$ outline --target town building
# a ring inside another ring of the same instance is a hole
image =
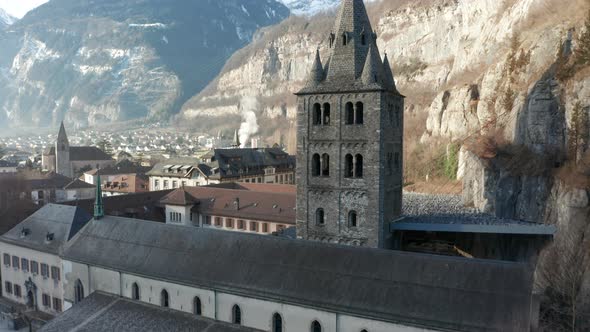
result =
[[[54,146],[46,148],[42,157],[42,168],[44,171],[53,172],[72,178],[80,174],[84,169],[103,168],[114,165],[115,161],[103,151],[96,147],[85,146],[71,147],[62,121],[57,139]]]
[[[84,199],[93,199],[95,196],[95,187],[78,179],[72,179],[62,175],[51,172],[47,174],[38,174],[36,173],[26,174],[24,178],[27,193],[35,204],[42,205],[53,203],[61,203]]]
[[[35,310],[56,315],[64,310],[63,286],[64,276],[60,255],[65,245],[92,217],[82,209],[70,206],[48,204],[0,237],[0,253],[2,257],[1,273],[2,277],[2,296],[11,301],[25,305],[31,310]]]
[[[126,195],[130,194],[137,193],[149,192],[149,179],[146,175],[132,174],[128,174],[126,175],[121,175],[114,177],[111,181],[103,182],[102,187],[104,196],[115,196]]]
[[[268,235],[279,232],[287,228],[295,226],[295,185],[236,184],[230,187],[217,186],[199,187],[183,187],[175,190],[161,200],[160,204],[166,208],[166,224],[200,227],[215,228],[224,230]]]
[[[14,174],[18,172],[18,163],[0,159],[0,173],[9,173]]]
[[[317,50],[314,65],[304,88],[298,92],[297,177],[298,188],[297,207],[297,234],[299,238],[327,242],[372,247],[389,248],[393,245],[388,222],[401,215],[402,189],[402,166],[404,97],[397,90],[387,55],[382,61],[373,30],[363,2],[359,0],[346,0],[340,9],[335,26],[326,39],[329,43],[330,55],[323,65]]]
[[[259,149],[239,148],[232,149],[215,149],[204,155],[199,159],[188,158],[171,160],[156,164],[148,173],[150,190],[155,191],[179,188],[185,186],[192,187],[231,182],[278,184],[295,184],[295,158],[289,155],[280,149],[270,148]]]

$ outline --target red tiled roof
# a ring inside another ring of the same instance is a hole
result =
[[[295,224],[296,193],[287,186],[249,185],[249,189],[230,189],[218,187],[186,187],[177,189],[160,201],[161,204],[187,206],[192,201],[199,204],[192,209],[196,212],[209,215],[275,222],[290,224]]]

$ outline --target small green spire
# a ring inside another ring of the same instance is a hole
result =
[[[100,175],[101,174],[97,173],[96,194],[95,202],[94,207],[94,219],[98,220],[104,217],[104,207],[102,197],[101,180]]]

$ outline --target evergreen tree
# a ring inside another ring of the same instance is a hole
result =
[[[585,22],[584,29],[579,38],[576,49],[575,53],[576,57],[576,64],[583,66],[590,64],[590,10]]]

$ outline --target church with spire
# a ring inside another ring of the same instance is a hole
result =
[[[377,36],[372,27],[362,0],[344,0],[338,14],[334,28],[327,38],[330,56],[322,61],[319,50],[315,52],[315,60],[304,88],[296,94],[298,98],[297,161],[297,238],[350,245],[384,248],[391,247],[389,223],[401,214],[403,170],[402,160],[403,150],[403,120],[404,96],[398,92],[387,55],[381,57],[377,43]]]
[[[76,177],[81,169],[88,168],[105,168],[115,165],[115,160],[103,151],[96,147],[88,146],[70,146],[69,140],[64,125],[62,121],[57,138],[53,146],[46,148],[42,156],[42,167],[44,171],[53,172],[71,178]]]

